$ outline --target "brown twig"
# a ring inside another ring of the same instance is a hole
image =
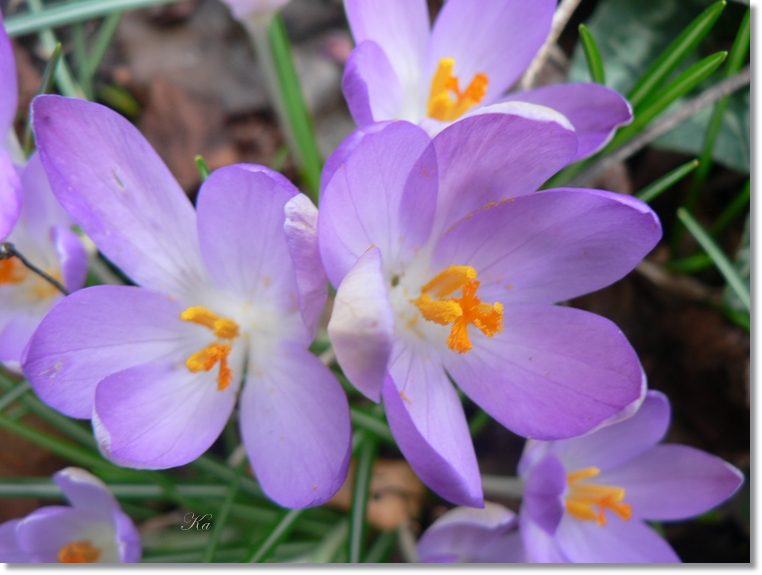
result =
[[[9,259],[15,257],[26,267],[49,283],[66,296],[70,294],[69,290],[54,278],[27,260],[21,253],[17,251],[14,245],[10,242],[0,242],[0,260]]]

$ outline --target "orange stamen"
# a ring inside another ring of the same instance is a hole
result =
[[[609,510],[624,520],[629,520],[632,515],[631,504],[621,503],[625,496],[625,491],[622,487],[580,483],[600,474],[600,470],[595,467],[590,467],[567,474],[567,484],[569,489],[565,498],[565,508],[567,513],[582,521],[596,521],[600,527],[606,524],[605,510]],[[593,507],[598,507],[597,513]]]
[[[97,561],[101,553],[100,549],[92,545],[90,541],[84,540],[68,544],[61,548],[57,556],[60,563],[93,563]]]
[[[232,345],[218,341],[208,345],[199,351],[191,355],[186,361],[186,366],[191,372],[210,371],[219,361],[220,371],[217,380],[219,392],[224,390],[233,382],[233,372],[228,363],[228,357],[232,350]],[[199,306],[194,306],[183,311],[179,319],[201,325],[213,331],[214,335],[223,340],[231,340],[239,336],[239,325],[231,319],[221,317],[206,308]]]
[[[27,277],[26,268],[22,266],[18,260],[14,257],[9,259],[0,260],[0,285],[9,283],[13,284],[20,283]]]
[[[434,119],[442,121],[454,121],[464,114],[471,107],[481,102],[487,93],[488,79],[487,74],[481,73],[476,74],[465,90],[461,92],[458,78],[452,75],[455,63],[454,58],[444,58],[439,61],[437,70],[432,80],[427,110],[427,115]]]
[[[491,304],[483,303],[476,295],[480,282],[476,280],[477,273],[471,266],[451,266],[433,277],[422,289],[422,294],[413,302],[426,320],[442,325],[454,324],[446,341],[449,348],[462,354],[472,349],[467,327],[471,323],[490,338],[502,330],[503,312],[503,305],[498,302]],[[461,298],[452,297],[448,299],[433,299],[430,294],[440,298],[445,297],[462,288]]]

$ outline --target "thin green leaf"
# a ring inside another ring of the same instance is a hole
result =
[[[100,100],[120,113],[130,119],[135,119],[139,116],[141,109],[140,103],[123,87],[109,84],[102,84],[98,89],[97,95]]]
[[[226,524],[242,478],[248,461],[245,457],[236,470],[236,477],[228,488],[226,495],[215,518],[208,542],[201,560],[202,563],[208,563],[212,562],[223,530]]]
[[[80,85],[88,100],[93,100],[92,86],[87,75],[87,53],[84,26],[81,22],[75,24],[71,27],[74,50],[74,54],[77,70],[77,78]]]
[[[365,412],[357,408],[354,407],[350,408],[351,421],[357,426],[370,432],[378,438],[383,440],[389,444],[396,445],[394,438],[388,424]]]
[[[580,40],[582,44],[592,80],[597,83],[605,85],[605,76],[603,63],[601,57],[600,52],[590,32],[584,24],[579,24],[579,30]]]
[[[109,14],[100,26],[97,37],[86,62],[86,72],[89,83],[94,78],[107,49],[110,44],[117,29],[122,16],[122,11],[117,11]]]
[[[362,552],[365,529],[366,514],[373,462],[375,458],[377,445],[374,437],[368,437],[362,446],[359,454],[354,484],[352,505],[350,517],[350,534],[348,544],[349,563],[361,563]]]
[[[203,455],[191,463],[191,465],[204,472],[216,477],[224,482],[229,483],[235,479],[235,470],[231,468],[223,463],[216,461],[214,457],[209,455]],[[258,498],[264,498],[264,494],[260,486],[254,479],[244,476],[241,481],[240,488],[243,491]]]
[[[713,265],[711,258],[706,254],[701,252],[685,258],[672,260],[668,265],[669,270],[673,273],[678,274],[692,274],[707,269]]]
[[[628,99],[635,109],[658,89],[659,85],[677,68],[687,55],[693,51],[712,28],[724,9],[726,2],[721,0],[708,8],[693,21],[647,70],[628,94]]]
[[[309,562],[316,563],[329,563],[345,543],[349,533],[349,524],[348,519],[343,518],[325,535],[315,548],[309,558]]]
[[[198,563],[202,557],[202,552],[187,552],[185,553],[179,553],[150,555],[144,556],[141,562],[144,563]],[[240,563],[242,558],[246,552],[246,548],[237,548],[221,549],[217,554],[217,558],[219,562],[227,562]]]
[[[723,308],[723,313],[732,321],[747,331],[750,331],[750,314],[728,308]]]
[[[200,155],[195,155],[194,161],[197,167],[202,183],[209,177],[211,171],[207,163],[204,158]]]
[[[479,410],[475,416],[469,422],[469,430],[472,437],[474,437],[480,433],[489,422],[491,418],[485,411]]]
[[[748,180],[741,191],[725,209],[715,221],[710,230],[711,235],[715,237],[724,231],[736,217],[744,211],[749,204],[750,200],[750,180]]]
[[[646,203],[651,201],[668,189],[681,180],[691,172],[696,169],[699,164],[699,160],[694,160],[678,167],[645,188],[635,196]]]
[[[27,381],[22,381],[11,389],[5,392],[0,398],[0,413],[11,404],[22,396],[32,388]]]
[[[677,216],[701,246],[712,259],[715,265],[736,294],[748,312],[750,309],[750,294],[748,289],[744,284],[730,261],[710,236],[685,208],[680,207],[677,211]]]
[[[296,521],[304,511],[303,509],[293,509],[284,513],[281,519],[268,533],[262,542],[257,545],[253,546],[245,558],[244,562],[249,563],[254,563],[263,562],[273,551],[278,545],[290,532]]]
[[[380,533],[369,550],[363,562],[366,563],[380,563],[387,560],[398,539],[398,534],[394,531],[387,531]]]
[[[59,42],[53,50],[44,70],[40,86],[36,95],[46,94],[51,92],[54,84],[55,74],[61,60],[62,46]],[[23,140],[23,151],[28,158],[34,149],[34,138],[31,125],[31,116],[25,128]]]

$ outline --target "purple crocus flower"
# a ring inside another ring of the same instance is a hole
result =
[[[270,17],[291,1],[289,0],[222,0],[225,4],[229,6],[234,17],[239,20],[243,20],[249,17]]]
[[[519,465],[519,472],[526,480],[519,527],[531,562],[620,563],[651,562],[664,563],[681,561],[668,543],[643,521],[671,521],[689,518],[707,511],[731,497],[743,482],[743,475],[739,470],[716,456],[688,446],[671,444],[657,445],[666,433],[670,419],[669,400],[659,391],[649,391],[639,411],[631,418],[581,437],[549,442],[529,440]]]
[[[431,139],[423,129],[405,121],[376,124],[358,131],[335,152],[326,165],[318,228],[321,254],[329,280],[339,288],[328,329],[338,362],[351,382],[372,401],[384,399],[388,420],[399,447],[421,479],[438,494],[458,504],[481,507],[483,500],[479,471],[463,409],[450,377],[468,396],[501,423],[520,435],[546,439],[565,438],[583,433],[641,401],[645,383],[637,355],[614,323],[582,310],[550,305],[603,287],[625,276],[654,246],[662,235],[659,220],[646,204],[627,196],[597,190],[555,189],[532,193],[576,153],[576,137],[566,118],[548,108],[514,102],[500,105],[503,113],[478,113],[453,124]]]
[[[602,148],[611,138],[618,127],[632,121],[632,108],[620,94],[599,84],[589,83],[566,83],[505,95],[506,91],[514,85],[548,36],[557,0],[482,0],[476,6],[472,0],[447,0],[430,31],[426,0],[344,0],[345,11],[357,46],[347,62],[343,82],[343,91],[354,119],[360,127],[375,121],[400,119],[419,124],[433,135],[451,122],[468,115],[481,107],[503,101],[523,101],[550,107],[564,114],[574,126],[579,138],[579,146],[571,162],[586,157]]]
[[[83,469],[69,467],[54,474],[53,478],[72,506],[47,506],[38,509],[23,519],[16,519],[0,524],[0,563],[130,563],[139,562],[142,554],[140,537],[130,518],[122,511],[118,503],[103,482]]]
[[[418,542],[418,561],[425,563],[523,563],[525,555],[523,544],[517,528],[519,519],[512,511],[496,503],[486,502],[484,508],[457,507],[449,511],[436,520],[422,535]]]
[[[21,207],[21,183],[8,151],[13,123],[15,117],[18,101],[18,91],[16,70],[14,56],[9,37],[5,30],[1,12],[0,14],[0,240],[5,239],[17,220]]]
[[[234,165],[215,171],[200,188],[196,212],[156,152],[130,123],[106,108],[90,102],[45,95],[33,101],[33,122],[42,161],[58,199],[108,258],[141,287],[98,286],[80,291],[63,300],[47,316],[31,340],[23,371],[42,400],[71,417],[92,419],[102,454],[122,466],[159,469],[182,465],[200,456],[219,436],[232,411],[243,380],[240,404],[240,430],[253,468],[266,494],[283,506],[298,507],[322,504],[338,490],[347,474],[351,437],[348,403],[341,386],[330,371],[308,349],[328,291],[316,247],[316,207],[284,177],[262,166]]]

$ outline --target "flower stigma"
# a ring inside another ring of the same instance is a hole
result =
[[[607,509],[613,512],[625,521],[630,519],[632,514],[632,508],[630,504],[621,502],[625,496],[625,490],[621,487],[590,484],[583,484],[582,482],[600,474],[600,469],[592,467],[581,469],[567,474],[568,491],[565,500],[565,510],[574,517],[583,521],[596,521],[600,527],[606,524],[605,510]],[[598,507],[598,511],[594,511],[594,507]]]
[[[8,259],[0,260],[0,286],[26,284],[20,290],[26,294],[25,299],[32,301],[39,301],[51,298],[59,294],[57,288],[37,275],[29,271],[17,258],[13,257]],[[46,269],[46,273],[60,282],[62,279],[61,274],[57,271]]]
[[[455,60],[451,58],[442,58],[439,63],[431,83],[431,87],[427,110],[427,116],[440,121],[455,121],[473,106],[480,103],[487,93],[488,76],[482,72],[475,75],[468,86],[461,92],[458,78],[453,75]]]
[[[490,338],[503,329],[503,305],[498,302],[493,304],[483,303],[476,295],[480,282],[476,280],[477,273],[473,267],[452,265],[431,279],[421,290],[421,295],[413,301],[425,319],[440,325],[454,324],[447,339],[448,348],[461,354],[473,349],[468,333],[468,325],[472,324]],[[462,288],[461,298],[447,297]]]
[[[228,364],[228,357],[232,350],[232,345],[223,341],[217,341],[208,345],[199,351],[192,354],[186,361],[186,366],[191,372],[210,371],[219,361],[220,369],[217,380],[219,392],[224,390],[233,382],[233,371]],[[180,316],[181,320],[198,324],[209,329],[220,339],[229,342],[239,336],[239,325],[231,319],[221,317],[203,306],[194,306],[183,311]]]
[[[101,550],[93,545],[90,541],[84,540],[65,545],[58,551],[58,560],[62,563],[93,563],[97,561],[101,554]]]

